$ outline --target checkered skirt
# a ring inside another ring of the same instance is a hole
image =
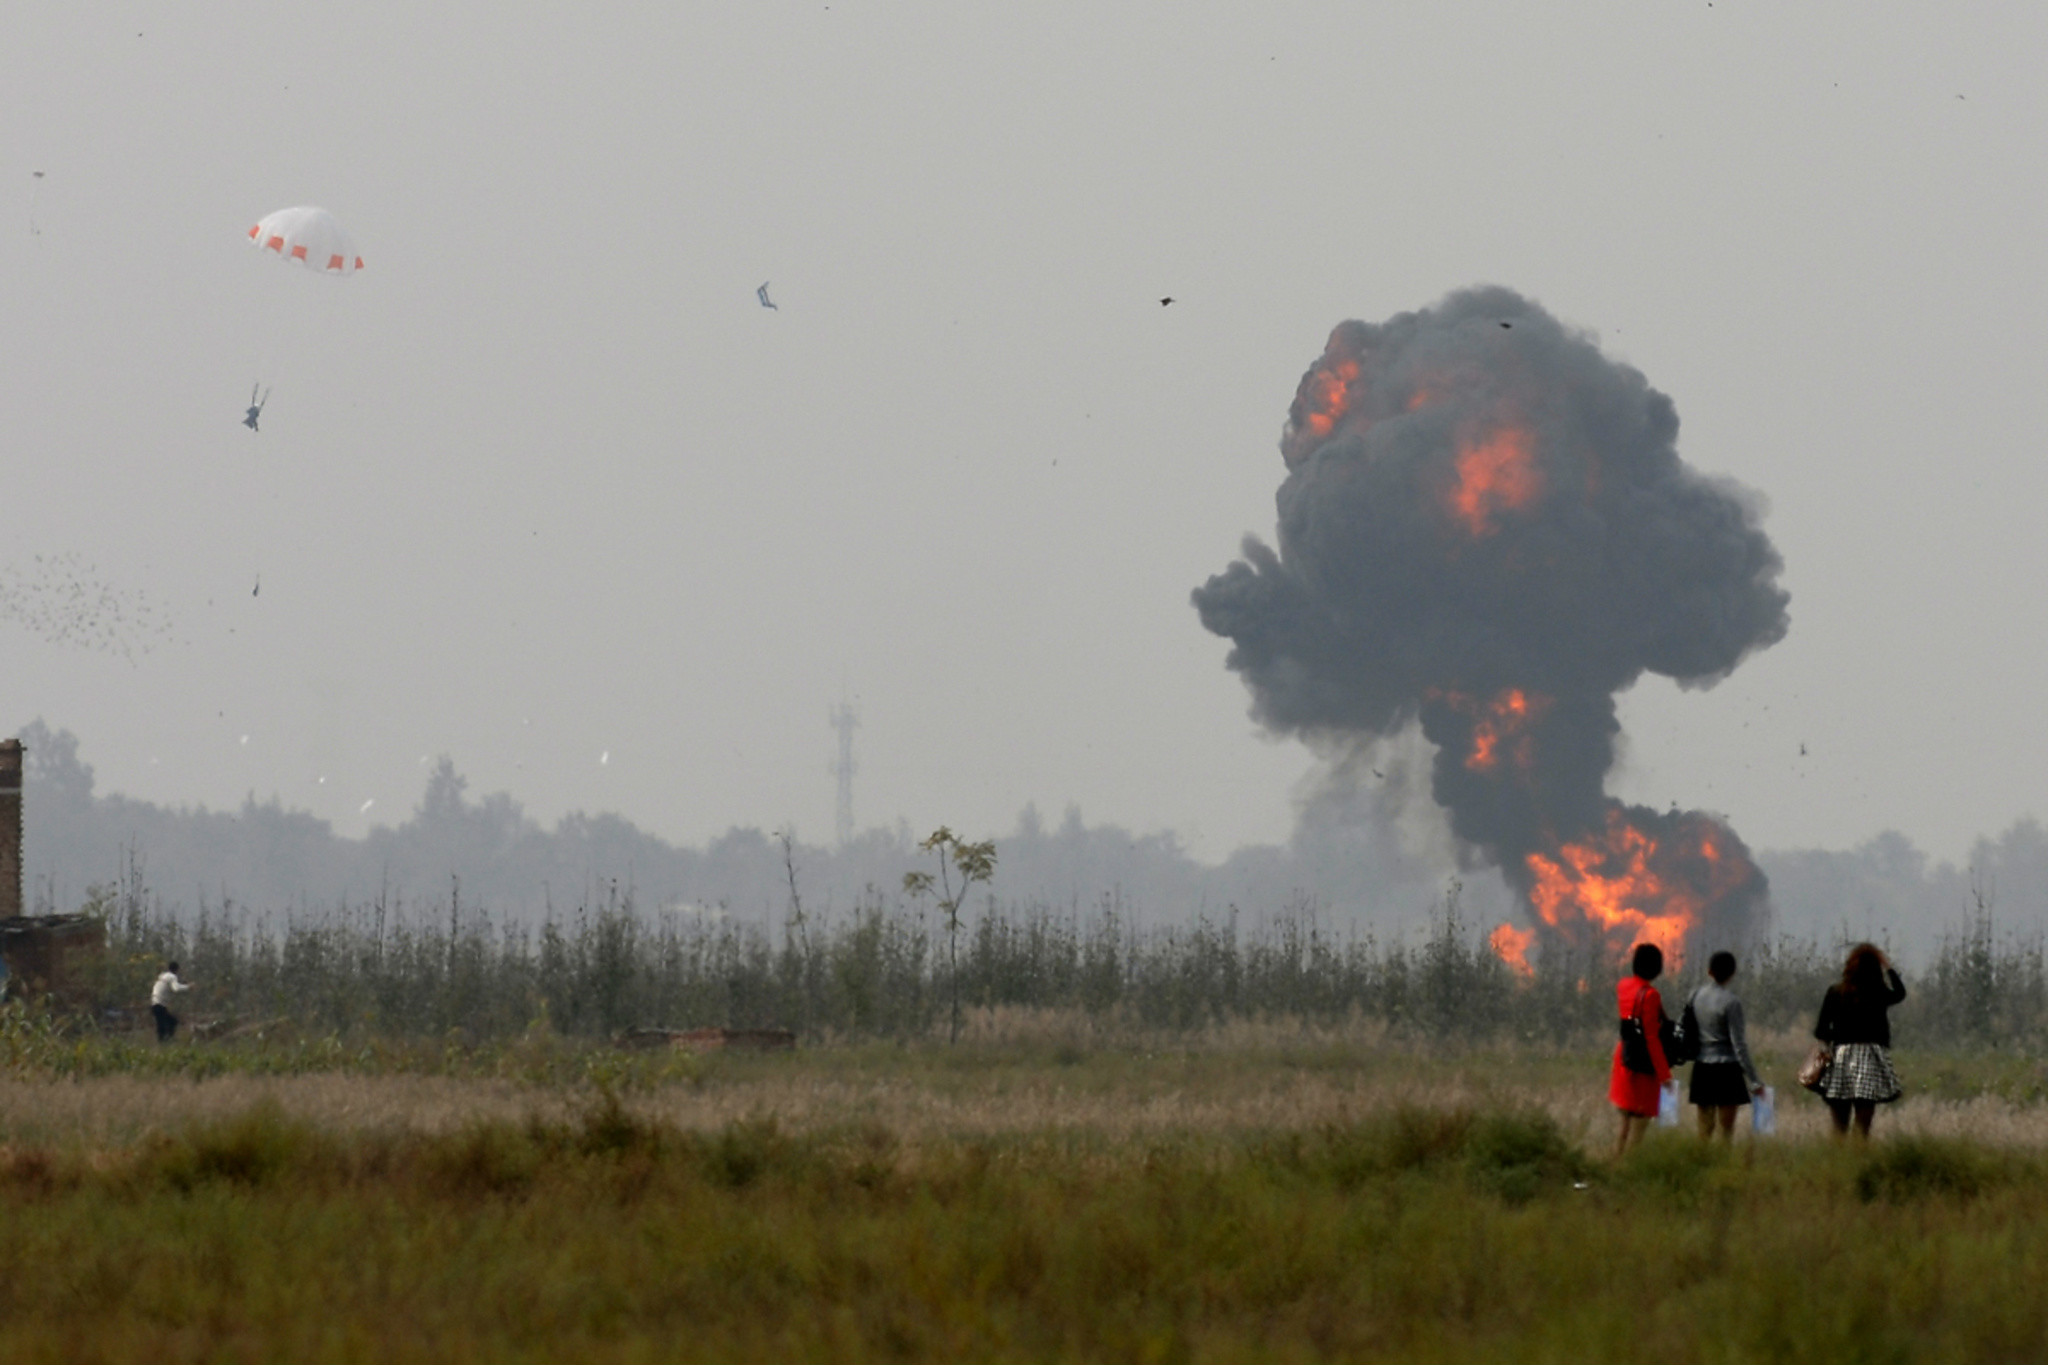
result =
[[[1871,1043],[1853,1043],[1836,1046],[1832,1065],[1822,1091],[1822,1098],[1836,1102],[1859,1101],[1889,1102],[1901,1097],[1902,1089],[1885,1047]]]

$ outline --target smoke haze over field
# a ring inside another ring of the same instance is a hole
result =
[[[1595,650],[1532,726],[1571,730],[1582,770],[1598,769],[1605,685],[1636,660],[1651,670],[1613,704],[1628,741],[1607,792],[1636,807],[1714,810],[1756,847],[1854,849],[1889,828],[1950,863],[2040,803],[2048,636],[2014,597],[2048,578],[2048,467],[2024,442],[2048,424],[2033,338],[2047,309],[2048,85],[2038,74],[2048,9],[1911,6],[1525,6],[1314,0],[1238,6],[935,3],[580,6],[504,0],[489,9],[359,0],[341,21],[277,3],[0,4],[0,700],[12,724],[39,714],[84,736],[103,792],[163,811],[290,812],[359,851],[403,828],[445,753],[480,793],[509,793],[544,832],[607,811],[672,848],[711,848],[731,829],[835,829],[833,704],[858,705],[858,818],[1002,835],[1026,806],[1179,841],[1208,869],[1301,846],[1380,845],[1331,795],[1296,829],[1323,753],[1244,719],[1244,682],[1185,603],[1249,531],[1272,537],[1272,435],[1333,322],[1386,319],[1476,281],[1508,281],[1680,400],[1687,463],[1767,492],[1799,628],[1706,692],[1669,679],[1705,669],[1639,613],[1619,660]],[[252,246],[247,229],[278,208],[328,209],[366,263],[344,283]],[[1396,412],[1319,450],[1307,407],[1293,449],[1318,505],[1350,509],[1309,467],[1451,418]],[[1365,726],[1420,675],[1334,697],[1275,689],[1282,722]],[[1512,444],[1475,447],[1471,519],[1521,538]],[[1426,798],[1394,841],[1435,884],[1456,859]],[[1414,710],[1452,749],[1498,721],[1478,692]],[[1531,415],[1603,432],[1650,419],[1622,386],[1617,408]],[[1528,813],[1475,791],[1462,818],[1482,836]],[[1384,568],[1326,554],[1309,506],[1287,513],[1336,573]],[[1387,804],[1377,749],[1352,773],[1367,807]],[[1593,800],[1582,773],[1552,783],[1561,804]]]
[[[1535,930],[1582,944],[1647,936],[1675,945],[1699,926],[1737,943],[1755,930],[1765,882],[1730,829],[1702,812],[1658,812],[1613,801],[1604,793],[1619,730],[1614,696],[1647,671],[1706,687],[1787,632],[1779,555],[1759,527],[1760,501],[1726,480],[1709,480],[1680,461],[1672,401],[1528,300],[1505,288],[1476,288],[1379,325],[1343,322],[1300,385],[1281,444],[1288,473],[1279,491],[1278,551],[1248,539],[1244,557],[1193,594],[1204,626],[1234,641],[1228,663],[1252,688],[1255,716],[1270,729],[1331,743],[1389,737],[1414,721],[1437,747],[1431,788],[1458,837],[1496,863],[1536,910]],[[1521,956],[1510,928],[1503,950]]]
[[[574,815],[545,827],[506,792],[475,795],[452,763],[436,766],[411,812],[365,839],[342,838],[323,820],[273,801],[248,801],[238,810],[173,809],[101,792],[73,734],[28,725],[26,877],[35,909],[75,910],[89,889],[139,874],[142,891],[188,921],[202,910],[271,924],[384,901],[395,912],[445,921],[457,881],[464,909],[504,926],[567,919],[621,896],[646,916],[715,914],[773,926],[786,913],[788,890],[780,846],[769,831],[739,826],[696,848],[671,844],[614,814]],[[1417,942],[1442,904],[1452,860],[1421,833],[1403,841],[1372,772],[1332,764],[1288,845],[1247,847],[1217,867],[1198,863],[1171,834],[1139,834],[1068,811],[1052,822],[1030,808],[995,835],[1000,859],[991,893],[1003,906],[1088,916],[1110,905],[1133,930],[1182,930],[1199,918],[1251,928],[1281,913],[1308,913],[1337,941],[1368,932],[1383,942]],[[1975,886],[1988,892],[2001,932],[2017,931],[2025,942],[2048,930],[2048,831],[2025,820],[1972,846],[1966,865],[1933,861],[1902,836],[1889,832],[1851,851],[1783,850],[1759,857],[1771,874],[1778,930],[1825,944],[1870,937],[1917,962],[1968,919]],[[827,921],[845,917],[859,902],[890,899],[905,870],[924,865],[912,830],[870,828],[844,848],[798,842],[794,853],[807,910]],[[1464,880],[1466,924],[1510,911],[1509,892],[1490,871]],[[1411,732],[1375,755],[1389,779],[1410,756]]]
[[[458,885],[463,905],[506,923],[527,924],[624,899],[643,912],[774,920],[787,910],[789,889],[782,848],[772,831],[736,826],[698,847],[673,845],[616,814],[576,812],[547,827],[509,793],[474,794],[466,777],[445,757],[424,773],[417,802],[363,839],[340,837],[326,821],[275,800],[247,799],[238,810],[174,809],[103,792],[76,736],[36,721],[26,726],[26,882],[38,911],[76,909],[93,888],[131,882],[175,912],[304,913],[379,902],[406,908],[446,904]],[[1006,904],[1088,912],[1109,904],[1132,927],[1182,926],[1195,917],[1255,917],[1309,906],[1335,930],[1399,935],[1421,927],[1445,890],[1447,863],[1402,849],[1367,808],[1330,801],[1289,847],[1246,847],[1219,866],[1203,866],[1169,833],[1143,833],[1085,820],[1075,808],[1050,821],[1028,806],[997,835],[1000,855],[992,892]],[[896,822],[832,848],[797,840],[794,851],[801,893],[810,912],[830,917],[894,895],[905,872],[929,864],[915,843],[924,832]],[[1470,887],[1466,903],[1490,910],[1500,898],[1494,887]]]

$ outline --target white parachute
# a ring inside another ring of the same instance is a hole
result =
[[[264,281],[250,280],[264,321],[253,329],[255,371],[259,386],[269,377],[297,386],[292,359],[322,349],[318,336],[330,329],[337,295],[324,284],[313,284],[297,271],[275,274],[267,270],[255,271]],[[267,214],[246,231],[250,245],[328,281],[346,280],[365,267],[350,235],[327,209],[313,206],[296,206]],[[264,403],[253,395],[242,423],[254,432]],[[301,289],[325,296],[321,306],[296,299]]]
[[[350,237],[328,210],[310,205],[281,209],[262,218],[248,230],[249,239],[258,249],[274,252],[282,259],[296,262],[315,272],[346,277],[365,267]]]

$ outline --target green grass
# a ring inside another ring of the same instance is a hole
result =
[[[1706,1147],[1687,1135],[1657,1134],[1620,1165],[1595,1160],[1542,1110],[1402,1107],[1305,1131],[1156,1135],[1129,1141],[1069,1130],[906,1143],[886,1127],[856,1123],[797,1134],[766,1117],[693,1133],[640,1117],[613,1092],[598,1092],[567,1118],[474,1124],[447,1133],[325,1131],[264,1106],[113,1147],[13,1147],[0,1156],[0,1358],[17,1361],[903,1360],[1898,1361],[2039,1359],[2048,1347],[2048,1169],[2037,1154],[1927,1138]]]

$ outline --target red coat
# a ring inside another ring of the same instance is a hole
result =
[[[1632,974],[1621,980],[1617,988],[1618,1018],[1638,1017],[1642,1022],[1655,1072],[1654,1076],[1629,1071],[1623,1064],[1622,1045],[1617,1041],[1612,1060],[1609,1099],[1618,1108],[1637,1116],[1655,1116],[1659,1107],[1659,1088],[1670,1079],[1670,1066],[1662,1048],[1660,1024],[1664,1016],[1660,996],[1651,984]]]

